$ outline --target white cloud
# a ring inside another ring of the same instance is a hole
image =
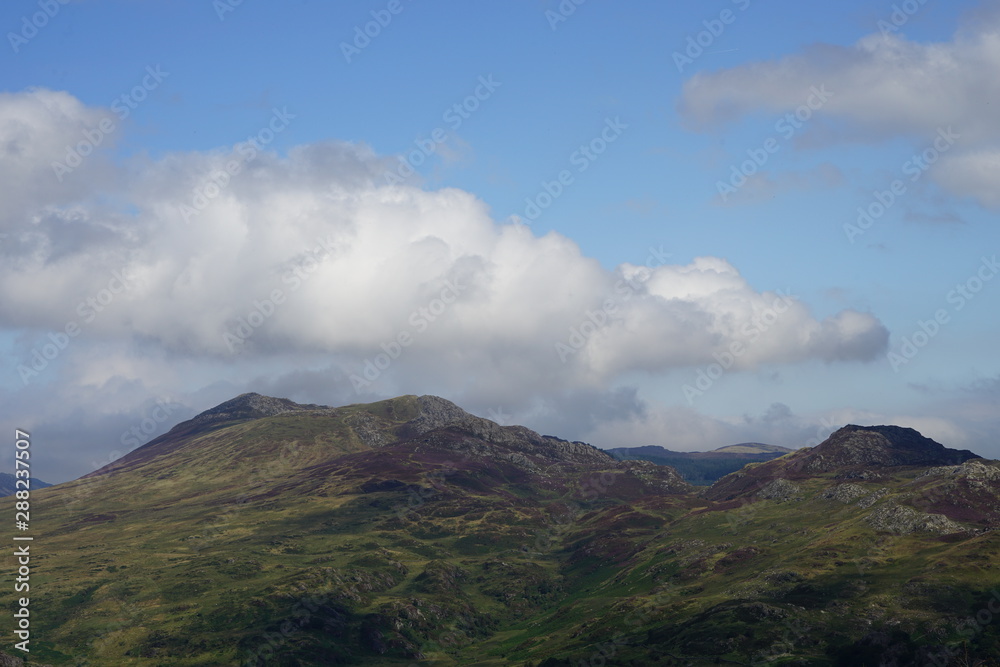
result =
[[[992,111],[1000,100],[1000,82],[995,75],[1000,66],[1000,33],[996,22],[980,26],[974,33],[958,33],[952,42],[940,44],[921,44],[894,36],[868,35],[852,46],[816,45],[799,54],[768,62],[753,63],[713,73],[698,73],[685,83],[680,108],[688,122],[701,126],[725,123],[751,111],[786,112],[805,103],[812,87],[824,86],[832,94],[822,107],[822,114],[843,118],[856,124],[860,130],[878,130],[886,136],[912,134],[932,136],[942,124],[951,124],[969,139],[999,138]]]
[[[917,43],[896,34],[870,34],[851,46],[819,44],[793,55],[714,72],[696,74],[685,83],[678,109],[691,127],[707,129],[758,111],[786,113],[804,104],[813,87],[825,87],[832,94],[817,117],[805,129],[801,145],[853,141],[874,142],[900,136],[913,138],[921,150],[932,142],[940,129],[950,127],[961,136],[954,149],[943,157],[930,172],[938,182],[955,194],[975,196],[984,206],[999,207],[1000,175],[997,157],[1000,141],[1000,128],[995,119],[1000,100],[1000,12],[983,13],[944,43]]]
[[[828,360],[870,359],[884,347],[884,330],[873,316],[847,311],[819,323],[799,301],[790,301],[775,322],[750,324],[779,300],[776,294],[756,292],[726,260],[703,257],[686,266],[656,265],[647,281],[621,292],[621,278],[640,267],[624,265],[616,272],[605,271],[568,239],[553,233],[538,239],[523,227],[495,224],[482,201],[454,188],[430,192],[408,186],[381,187],[376,183],[386,163],[361,145],[327,144],[295,148],[286,157],[260,153],[200,213],[184,216],[179,206],[193,202],[193,191],[232,157],[228,152],[172,155],[158,162],[138,163],[122,179],[128,189],[103,194],[126,205],[115,210],[85,201],[49,202],[43,189],[24,203],[23,219],[44,211],[42,220],[5,250],[15,258],[0,270],[4,308],[0,320],[8,327],[62,328],[69,319],[92,317],[82,324],[90,333],[110,337],[136,337],[172,353],[224,358],[230,351],[224,336],[257,309],[268,316],[245,345],[250,356],[290,350],[368,355],[406,330],[414,337],[413,349],[435,358],[442,372],[462,372],[467,358],[474,358],[500,369],[527,352],[536,376],[589,377],[603,383],[622,372],[697,364],[746,336],[747,327],[760,328],[759,339],[740,365],[818,357]],[[586,346],[563,369],[554,346],[609,297],[617,302],[613,320],[588,338]],[[61,107],[35,116],[35,126],[87,123],[92,112],[53,93],[39,91],[8,97],[0,117],[15,116],[30,98],[61,99]],[[129,286],[104,305],[98,297],[117,285],[114,271],[121,271]],[[440,313],[433,312],[450,283],[457,298]],[[267,305],[276,290],[281,291],[281,304]],[[59,245],[64,233],[73,236],[73,244]]]
[[[982,206],[994,209],[1000,209],[1000,148],[996,149],[985,149],[947,157],[942,162],[935,175],[938,182],[955,194],[974,197]]]
[[[240,172],[216,192],[207,185],[240,151],[171,154],[157,160],[136,158],[115,169],[98,157],[86,161],[57,187],[50,165],[79,134],[105,116],[64,93],[38,90],[0,96],[0,135],[10,148],[0,164],[0,199],[13,202],[2,223],[12,234],[0,247],[0,329],[16,335],[10,378],[56,333],[73,324],[81,331],[55,360],[29,380],[28,396],[46,384],[72,408],[82,395],[113,394],[114,411],[169,393],[189,392],[195,377],[206,386],[219,378],[244,387],[256,376],[307,372],[338,379],[342,386],[329,394],[348,395],[345,378],[382,354],[396,358],[364,390],[373,394],[433,393],[523,407],[539,397],[569,391],[604,391],[625,374],[637,371],[660,372],[707,363],[736,343],[746,346],[733,369],[805,360],[868,361],[885,351],[887,331],[873,315],[847,310],[818,321],[803,302],[756,289],[725,259],[703,256],[686,265],[669,265],[645,248],[636,251],[637,264],[625,264],[610,272],[582,254],[576,243],[554,232],[537,238],[526,227],[495,223],[483,202],[463,190],[381,186],[383,173],[393,160],[376,156],[364,145],[332,143],[295,147],[284,156],[263,152],[243,161]],[[573,331],[584,331],[577,350],[560,357],[556,344],[570,341]],[[214,195],[198,214],[180,208],[193,203],[195,190]],[[610,301],[613,305],[601,326],[587,325]],[[252,336],[231,346],[243,320]],[[394,347],[404,333],[411,344]]]
[[[3,185],[3,206],[0,212],[0,232],[24,231],[22,224],[35,222],[85,195],[93,182],[81,178],[61,180],[52,163],[64,162],[70,149],[88,141],[85,132],[91,131],[111,114],[106,110],[88,108],[68,93],[34,89],[24,93],[0,93],[0,181]],[[88,176],[94,178],[105,175],[101,152],[112,144],[114,135],[101,137],[95,152],[89,156]],[[70,216],[72,212],[64,212],[63,216]]]

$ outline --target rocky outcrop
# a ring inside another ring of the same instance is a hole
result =
[[[661,465],[646,461],[623,461],[620,465],[628,472],[652,488],[664,493],[678,494],[692,492],[695,488],[688,482],[673,468],[669,466]]]
[[[371,448],[377,448],[387,446],[397,439],[390,434],[389,426],[382,420],[367,412],[361,411],[347,417],[345,421],[364,444]]]
[[[848,425],[834,432],[827,440],[813,448],[802,449],[774,460],[746,466],[741,470],[721,478],[704,492],[705,497],[713,500],[726,501],[742,497],[765,497],[770,484],[782,479],[792,481],[830,474],[843,481],[885,482],[891,475],[891,469],[906,466],[955,466],[981,458],[970,451],[951,449],[923,436],[913,429],[895,426],[866,426]],[[852,492],[853,485],[841,490],[839,500]],[[868,506],[880,497],[874,496]],[[988,476],[992,472],[980,472]],[[981,470],[975,467],[966,470]]]
[[[304,410],[331,409],[326,407],[312,404],[298,404],[288,399],[271,397],[252,392],[242,394],[213,408],[205,411],[190,420],[191,424],[199,425],[220,422],[239,420],[249,420],[273,416],[284,413]]]
[[[865,521],[875,530],[893,533],[899,535],[906,535],[918,532],[930,532],[942,534],[949,534],[967,531],[964,527],[941,514],[925,514],[908,507],[887,502],[878,507],[865,517]]]
[[[757,497],[763,499],[784,501],[801,499],[799,486],[785,479],[776,479],[765,486],[756,493]]]
[[[920,477],[950,477],[995,484],[1000,483],[1000,469],[995,462],[989,463],[981,459],[977,458],[966,461],[960,465],[932,467],[925,472]]]
[[[438,431],[446,431],[471,437],[474,441],[463,441],[452,438],[435,438],[437,444],[449,444],[450,448],[480,455],[504,456],[509,459],[511,450],[530,456],[577,464],[615,465],[616,459],[606,452],[583,442],[572,442],[549,436],[543,436],[532,430],[522,426],[502,426],[490,420],[472,415],[445,399],[434,396],[421,396],[417,400],[421,412],[417,418],[406,423],[398,432],[413,438],[429,435]]]
[[[848,425],[835,432],[825,441],[796,459],[794,468],[812,473],[831,472],[855,466],[873,467],[954,465],[979,457],[970,451],[950,449],[910,428],[895,426],[872,426],[868,427]]]
[[[873,491],[859,485],[851,483],[844,483],[825,491],[822,495],[824,498],[836,500],[845,504],[854,504],[859,507],[867,509],[890,491],[887,487],[882,487]]]

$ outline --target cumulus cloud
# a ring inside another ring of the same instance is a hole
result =
[[[218,177],[235,155],[231,151],[170,155],[156,162],[135,162],[118,179],[125,187],[103,195],[117,206],[86,200],[50,201],[45,189],[18,193],[20,182],[4,183],[5,195],[21,196],[21,229],[30,218],[32,227],[3,248],[9,259],[0,270],[1,321],[7,327],[61,328],[75,317],[97,336],[135,338],[172,353],[226,359],[238,348],[244,359],[289,350],[366,357],[408,332],[414,357],[431,355],[438,371],[463,373],[470,361],[496,368],[516,368],[535,379],[550,376],[606,382],[620,373],[698,364],[737,341],[754,343],[740,365],[806,359],[869,360],[884,348],[884,330],[873,316],[848,310],[818,322],[800,300],[754,289],[725,259],[705,257],[684,266],[670,265],[652,255],[648,267],[626,264],[609,273],[570,240],[553,232],[539,239],[522,226],[495,224],[482,201],[461,190],[378,185],[387,162],[360,145],[334,143],[293,148],[285,157],[260,151],[229,179]],[[92,122],[94,114],[63,94],[35,91],[5,98],[0,118],[14,118],[35,101],[33,122],[38,133]],[[555,344],[562,339],[573,350],[560,357]],[[99,297],[111,292],[115,298],[105,305]],[[197,206],[200,191],[208,204]],[[531,364],[516,363],[528,354]]]
[[[975,197],[985,206],[998,207],[1000,129],[995,121],[1000,95],[1000,12],[985,12],[956,32],[949,42],[924,44],[908,40],[897,32],[874,33],[849,46],[818,44],[792,55],[765,62],[757,62],[715,72],[699,72],[685,83],[678,108],[689,126],[700,129],[714,128],[760,110],[783,114],[805,104],[813,87],[825,87],[832,94],[822,107],[822,119],[812,120],[800,143],[855,141],[876,142],[899,136],[909,136],[922,145],[931,143],[940,129],[951,127],[960,137],[955,149],[945,154],[931,172],[935,179],[953,193]]]
[[[66,208],[62,213],[64,219],[72,217],[72,203],[84,197],[96,179],[106,175],[100,153],[111,145],[114,136],[106,137],[101,133],[101,141],[88,142],[85,132],[92,131],[110,115],[107,110],[88,108],[69,93],[35,89],[24,93],[0,93],[0,179],[2,183],[4,204],[0,212],[0,231],[10,233],[25,223],[35,223],[59,209]],[[82,142],[90,144],[90,163],[86,178],[67,179],[52,164],[64,163],[71,149]]]
[[[942,162],[935,175],[937,181],[953,193],[963,196],[969,196],[977,200],[982,206],[994,209],[1000,209],[1000,160],[1000,148],[975,151],[949,157]]]
[[[847,309],[820,321],[793,293],[756,289],[725,259],[704,256],[678,266],[656,248],[637,248],[636,261],[608,271],[557,232],[538,237],[524,226],[496,223],[481,200],[462,190],[383,185],[385,170],[395,163],[362,145],[334,142],[296,147],[282,155],[240,146],[214,152],[169,154],[156,160],[137,156],[114,167],[95,152],[60,183],[51,165],[106,113],[86,107],[66,93],[33,90],[0,96],[0,138],[7,151],[0,165],[4,228],[9,235],[0,246],[0,328],[13,336],[9,373],[25,380],[27,395],[51,384],[50,394],[78,406],[82,394],[111,393],[117,410],[131,400],[136,406],[195,383],[225,382],[227,388],[271,384],[283,394],[296,382],[337,384],[324,396],[363,398],[409,392],[436,393],[479,403],[528,408],[537,397],[569,391],[593,391],[591,403],[605,411],[630,411],[628,396],[602,396],[624,374],[695,366],[741,346],[734,370],[813,359],[831,362],[872,360],[884,352],[889,334],[874,315]],[[74,418],[53,408],[54,421]]]
[[[994,75],[1000,66],[1000,32],[996,20],[971,32],[957,34],[951,43],[923,44],[895,36],[868,35],[852,46],[816,45],[800,53],[769,62],[753,63],[717,72],[696,74],[685,83],[679,109],[690,123],[702,126],[729,122],[751,111],[783,112],[804,105],[812,87],[825,86],[832,95],[822,108],[823,113],[850,120],[861,129],[879,129],[886,137],[905,133],[933,135],[941,124],[953,124],[965,137],[997,139],[998,131],[989,109],[1000,102],[1000,83]]]

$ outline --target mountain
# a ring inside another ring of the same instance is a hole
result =
[[[760,443],[741,443],[737,444],[718,448],[712,451],[716,453],[764,454],[765,453],[772,453],[782,455],[792,452],[794,450],[779,446]]]
[[[724,476],[740,469],[750,463],[764,462],[794,451],[783,447],[758,443],[743,443],[719,448],[708,452],[677,452],[658,446],[624,447],[606,450],[620,460],[644,460],[675,468],[685,480],[695,485],[707,486]]]
[[[32,659],[56,665],[408,665],[424,660],[444,665],[702,665],[719,664],[858,665],[959,664],[958,657],[989,666],[1000,653],[1000,570],[1000,464],[937,444],[906,428],[849,426],[816,447],[743,468],[704,490],[691,486],[672,469],[646,461],[620,461],[598,448],[480,419],[439,397],[407,396],[375,403],[331,408],[245,394],[189,420],[116,462],[78,480],[33,493],[31,607]],[[15,607],[12,587],[0,588],[0,603]]]
[[[835,432],[824,442],[814,448],[804,448],[766,463],[756,465],[723,478],[708,491],[707,497],[731,499],[749,492],[755,492],[777,480],[809,479],[821,475],[833,474],[838,479],[884,480],[889,478],[892,469],[906,467],[956,466],[980,457],[970,451],[950,449],[920,434],[913,429],[894,426],[874,426],[868,427],[848,425]]]
[[[16,491],[24,488],[16,486],[16,478],[15,474],[0,472],[0,497],[14,495]],[[29,490],[39,490],[53,485],[34,478],[29,478]]]

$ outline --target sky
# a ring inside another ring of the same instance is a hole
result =
[[[1000,459],[1000,278],[1000,122],[1000,2],[799,3],[727,0],[699,3],[587,0],[288,2],[260,0],[11,0],[0,10],[0,425],[32,433],[33,476],[58,484],[106,464],[205,409],[248,391],[337,407],[412,393],[441,395],[477,415],[604,447],[655,445],[691,452],[747,441],[811,447],[845,423],[907,425],[949,446]]]

